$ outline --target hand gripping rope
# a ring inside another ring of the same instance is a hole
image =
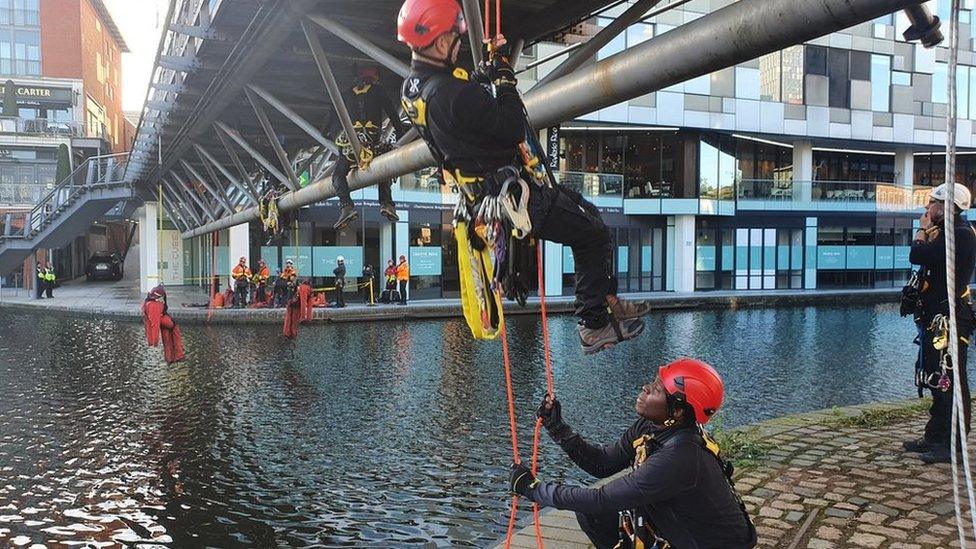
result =
[[[970,464],[958,365],[959,341],[956,304],[954,215],[949,214],[945,216],[945,231],[947,291],[949,310],[949,353],[952,359],[953,385],[953,401],[950,444],[955,511],[960,547],[967,548],[962,505],[959,490],[959,465],[956,454],[957,445],[961,446],[962,462],[970,514],[970,525],[976,532],[976,501]],[[958,56],[960,0],[951,0],[949,39],[948,95],[946,166],[946,208],[952,208],[954,204],[955,180],[957,105],[956,75]]]

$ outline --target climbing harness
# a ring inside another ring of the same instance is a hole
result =
[[[668,540],[657,534],[657,528],[637,509],[619,511],[618,531],[621,538],[614,549],[674,549]],[[722,457],[719,445],[705,430],[702,426],[698,425],[695,431],[688,430],[687,433],[674,433],[673,437],[695,436],[699,446],[716,460],[728,484],[730,490],[749,526],[751,539],[755,539],[756,531],[743,500],[735,488],[733,463]],[[637,470],[650,456],[655,451],[665,445],[653,434],[643,434],[632,442],[635,453],[635,457],[632,464],[632,470]]]
[[[261,220],[264,233],[267,237],[267,244],[270,245],[280,240],[282,236],[283,232],[279,217],[279,209],[277,204],[278,194],[276,189],[271,189],[261,197],[259,204],[259,216]]]

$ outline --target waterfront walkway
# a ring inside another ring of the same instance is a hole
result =
[[[685,309],[871,303],[896,301],[900,294],[899,289],[857,290],[722,291],[690,293],[663,292],[625,295],[649,300],[655,309]],[[87,282],[80,280],[69,282],[54,291],[54,299],[35,299],[26,290],[6,289],[0,290],[0,308],[67,313],[136,320],[141,319],[140,308],[144,297],[139,291],[137,280],[124,280],[116,282]],[[314,320],[335,322],[457,317],[461,314],[459,299],[412,300],[405,306],[390,304],[365,305],[357,295],[346,293],[347,308],[315,308]],[[188,286],[168,286],[167,290],[171,313],[179,323],[208,323],[208,310],[201,306],[209,300],[205,289]],[[281,323],[284,309],[225,309],[214,310],[209,323],[245,324]],[[573,296],[547,297],[547,308],[554,313],[573,312]],[[531,299],[524,309],[513,303],[506,303],[506,314],[539,314],[538,299]]]
[[[913,454],[906,454],[901,447],[902,440],[918,437],[927,415],[923,408],[929,401],[911,400],[897,403],[879,404],[816,412],[773,420],[725,434],[726,448],[743,456],[737,459],[737,487],[747,504],[758,530],[759,546],[789,549],[868,548],[913,549],[959,547],[955,525],[950,466],[946,464],[926,466]],[[577,526],[572,512],[551,511],[543,513],[543,533],[547,547],[578,549],[591,547]],[[532,526],[527,525],[514,537],[512,547],[537,547]]]

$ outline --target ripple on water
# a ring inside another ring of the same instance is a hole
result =
[[[170,367],[162,363],[160,349],[147,349],[140,325],[113,321],[41,317],[0,312],[0,382],[0,545],[23,547],[46,542],[67,547],[115,547],[147,540],[178,546],[322,546],[347,547],[484,546],[504,535],[507,522],[506,477],[510,457],[501,355],[497,342],[474,342],[460,321],[326,325],[307,327],[295,343],[280,341],[275,327],[189,326],[183,331],[190,360]],[[556,384],[568,422],[592,441],[612,442],[631,421],[633,396],[661,363],[682,355],[695,355],[715,364],[725,377],[729,394],[720,421],[732,426],[793,412],[911,395],[912,328],[892,306],[661,312],[647,318],[647,329],[640,339],[589,358],[579,355],[573,318],[564,316],[551,319]],[[509,328],[521,441],[531,440],[532,414],[546,387],[536,318],[512,316]],[[557,449],[545,442],[540,462],[547,478],[586,482]]]

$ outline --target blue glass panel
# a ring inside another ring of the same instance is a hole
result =
[[[332,277],[337,264],[337,256],[343,255],[348,277],[357,277],[362,276],[363,262],[363,251],[361,247],[355,246],[317,246],[311,249],[312,255],[312,276],[321,277]],[[297,262],[296,266],[300,274],[307,273]],[[292,248],[283,248],[286,252]]]
[[[817,247],[818,255],[818,259],[817,268],[822,270],[825,269],[845,269],[846,251],[845,246],[835,246],[825,245]]]
[[[442,248],[433,246],[426,246],[424,247],[411,247],[409,260],[410,272],[411,276],[440,276],[442,273]]]
[[[715,246],[705,245],[707,246],[697,246],[696,251],[696,270],[701,271],[714,271],[716,267],[715,261],[716,259],[716,251]]]

